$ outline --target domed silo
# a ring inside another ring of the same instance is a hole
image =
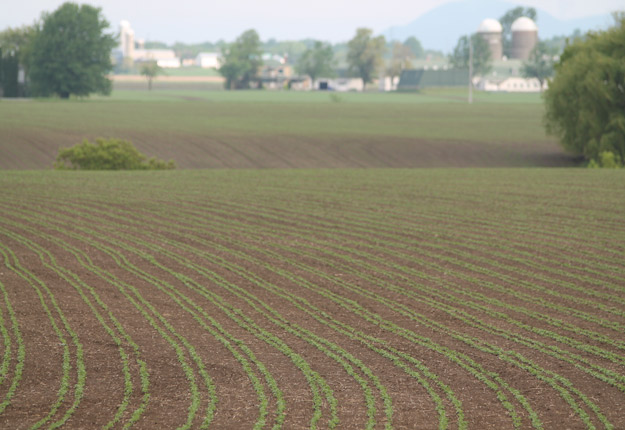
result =
[[[530,55],[538,41],[538,28],[534,22],[534,21],[527,17],[521,17],[514,21],[511,27],[512,37],[512,41],[511,58],[525,60],[529,59]]]
[[[491,53],[491,59],[496,61],[501,59],[503,54],[502,37],[503,29],[499,21],[492,19],[485,19],[480,25],[478,29],[478,34],[488,42]]]

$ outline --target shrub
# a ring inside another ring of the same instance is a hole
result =
[[[602,151],[599,155],[597,160],[593,159],[589,162],[588,167],[591,168],[621,168],[621,162],[620,157],[609,151]]]
[[[61,148],[54,164],[55,169],[70,170],[151,170],[174,169],[176,164],[172,161],[167,161],[159,160],[153,157],[149,159],[143,154],[138,151],[131,142],[119,139],[108,139],[98,138],[94,144],[90,143],[86,138],[82,143],[69,148]]]

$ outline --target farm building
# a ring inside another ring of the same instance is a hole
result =
[[[291,66],[280,64],[266,64],[262,67],[260,75],[263,87],[270,89],[281,89],[288,85],[293,75],[293,70]]]
[[[125,20],[120,22],[120,40],[121,44],[120,49],[124,58],[133,58],[135,48],[134,31],[131,27],[129,22]]]
[[[547,87],[546,81],[542,89],[538,79],[534,78],[508,77],[508,78],[497,80],[490,78],[484,78],[479,80],[476,84],[476,88],[483,91],[492,92],[539,92]]]
[[[326,90],[342,92],[353,91],[362,91],[363,86],[362,79],[358,78],[346,77],[337,77],[335,78],[321,78],[314,81],[313,88],[321,90]]]
[[[156,61],[159,67],[166,68],[179,68],[181,65],[180,57],[176,57],[174,50],[162,49],[135,49],[133,57],[132,57],[135,62],[139,62]]]
[[[514,21],[511,28],[512,34],[512,43],[511,58],[525,60],[529,59],[530,55],[538,41],[538,28],[534,22],[534,21],[527,17],[521,17]]]
[[[305,79],[308,84],[303,87],[305,88],[343,92],[352,91],[362,91],[363,87],[362,79],[360,78],[353,77],[346,68],[335,69],[336,76],[332,77],[321,77],[316,79],[311,84],[309,79]]]
[[[220,68],[220,60],[221,54],[216,52],[203,52],[198,54],[195,60],[195,65],[204,68]]]
[[[135,33],[128,21],[124,20],[120,22],[120,38],[121,46],[113,54],[118,57],[118,61],[124,58],[130,58],[135,62],[139,62],[156,61],[159,66],[163,68],[179,68],[181,64],[180,58],[177,58],[173,50],[163,49],[144,49],[144,39],[135,39]]]
[[[483,20],[478,29],[478,33],[489,45],[492,60],[500,60],[503,55],[502,35],[503,29],[499,21],[490,18]]]

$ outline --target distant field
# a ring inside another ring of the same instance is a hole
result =
[[[283,170],[184,170],[160,172],[0,172],[0,428],[359,429],[625,429],[625,182],[621,171],[578,169],[287,169]],[[73,108],[79,103],[48,103],[51,112]],[[124,103],[85,103],[120,108]]]
[[[60,147],[70,146],[86,138],[111,137],[129,139],[148,155],[175,160],[181,168],[362,167],[447,167],[570,166],[574,161],[563,152],[554,140],[546,136],[541,123],[543,108],[538,94],[476,94],[476,104],[466,105],[466,91],[453,89],[414,94],[349,93],[345,94],[258,91],[236,92],[209,90],[216,84],[160,82],[156,82],[156,90],[148,93],[145,82],[118,83],[112,97],[95,97],[87,100],[53,101],[0,101],[0,169],[38,169],[50,167]]]

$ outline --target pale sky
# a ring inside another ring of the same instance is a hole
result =
[[[118,31],[119,22],[123,19],[130,21],[137,38],[162,41],[168,43],[179,41],[188,43],[219,40],[232,41],[245,30],[253,28],[259,32],[261,39],[296,40],[310,37],[333,42],[346,41],[352,37],[358,27],[372,28],[375,32],[381,32],[389,27],[405,25],[437,6],[458,0],[323,0],[295,2],[291,0],[223,0],[219,1],[193,0],[94,0],[91,4],[102,8],[103,15],[111,23],[112,31]],[[533,0],[515,1],[505,0],[512,7],[519,5],[538,7],[561,19],[577,18],[608,13],[617,10],[625,10],[625,0]],[[40,16],[42,11],[54,11],[65,0],[30,0],[14,2],[10,0],[0,0],[0,30],[32,23]]]

